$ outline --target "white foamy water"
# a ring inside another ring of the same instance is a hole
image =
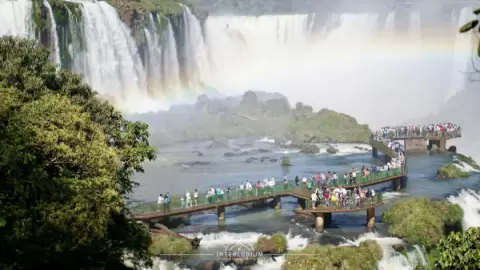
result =
[[[465,172],[480,172],[480,171],[474,168],[470,165],[467,163],[460,160],[459,160],[457,156],[454,156],[453,159],[453,163],[456,167]]]
[[[51,27],[50,31],[51,39],[52,46],[51,44],[51,50],[54,52],[51,54],[53,62],[59,66],[56,68],[59,68],[61,63],[60,52],[56,23],[52,8],[50,4],[47,0],[43,0],[43,4],[46,8],[48,11],[49,16],[50,20]]]
[[[418,246],[414,246],[414,251],[408,252],[406,258],[404,255],[397,252],[393,249],[393,245],[400,245],[404,243],[401,239],[393,237],[382,237],[375,233],[365,233],[355,240],[347,240],[345,244],[341,245],[354,245],[358,246],[362,241],[369,240],[374,240],[381,246],[383,253],[383,257],[378,263],[378,268],[381,270],[412,270],[418,265],[426,265],[426,261],[424,253]]]
[[[332,144],[332,146],[336,148],[339,151],[334,155],[340,156],[354,154],[359,153],[363,153],[371,151],[372,146],[365,144]]]
[[[274,144],[275,143],[275,139],[269,138],[270,137],[265,137],[263,138],[255,141],[259,142],[270,143]]]
[[[296,149],[282,149],[275,151],[275,153],[287,155],[290,154],[298,153],[302,150]]]
[[[462,190],[457,196],[449,196],[448,199],[451,203],[457,204],[463,209],[464,213],[463,222],[462,220],[463,229],[465,230],[472,227],[480,227],[480,195],[479,193],[469,189],[466,190]]]
[[[19,0],[15,1],[5,0],[0,0],[0,36],[10,35],[11,36],[32,37],[33,33],[31,16],[32,8],[32,1],[26,0]]]

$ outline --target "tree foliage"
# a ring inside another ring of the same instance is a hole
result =
[[[480,227],[471,227],[463,233],[459,232],[452,232],[447,238],[440,241],[438,248],[440,255],[436,263],[436,267],[440,269],[450,270],[459,269],[480,269]]]
[[[54,268],[59,267],[70,269],[118,269],[123,267],[122,260],[128,258],[135,266],[150,265],[148,250],[150,238],[147,232],[138,224],[127,219],[128,211],[124,208],[123,201],[137,184],[130,177],[136,172],[143,172],[142,162],[156,158],[154,151],[148,142],[148,125],[138,122],[129,122],[109,104],[98,99],[95,92],[82,82],[80,76],[64,70],[57,72],[55,66],[48,62],[49,51],[30,40],[7,37],[2,37],[0,43],[0,153],[0,261],[6,269]]]

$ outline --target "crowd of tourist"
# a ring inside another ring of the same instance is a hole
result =
[[[357,186],[352,193],[347,191],[343,185],[357,185],[357,178],[367,176],[379,172],[383,172],[403,167],[402,160],[393,158],[390,162],[381,165],[363,166],[360,168],[352,168],[352,170],[339,177],[335,172],[329,171],[326,173],[320,172],[310,177],[304,176],[301,180],[299,176],[294,177],[295,187],[302,190],[306,189],[311,194],[313,205],[311,206],[326,205],[345,206],[354,204],[358,205],[363,199],[371,197],[375,194],[374,190],[368,189],[364,190]],[[276,192],[277,181],[273,178],[270,179],[266,178],[255,183],[248,181],[242,183],[235,189],[236,195],[231,197],[232,190],[229,185],[209,188],[205,193],[206,203],[211,204],[226,201],[230,201],[231,198],[240,199],[255,196],[271,194]],[[199,205],[199,193],[196,188],[192,194],[188,191],[180,197],[180,208],[195,207]],[[165,194],[160,194],[157,201],[159,208],[166,212],[171,210],[172,197],[168,192]],[[283,180],[283,190],[289,190],[289,181],[286,175]]]
[[[397,126],[389,126],[383,127],[376,131],[372,136],[375,140],[381,142],[391,149],[398,153],[400,159],[404,159],[404,152],[405,150],[403,145],[396,141],[393,141],[392,138],[405,138],[419,136],[446,136],[455,137],[461,134],[461,127],[458,125],[450,123],[441,123],[439,124],[418,125],[410,126],[405,125]]]
[[[397,138],[417,136],[446,136],[451,135],[453,136],[461,133],[461,127],[458,125],[450,123],[438,123],[440,124],[417,125],[409,126],[405,125],[395,126],[389,126],[383,127],[378,130],[373,135],[378,138],[382,137],[385,138]]]

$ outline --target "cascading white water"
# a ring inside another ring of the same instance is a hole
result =
[[[194,88],[201,84],[210,84],[210,65],[209,65],[207,53],[200,23],[196,17],[192,13],[188,7],[181,5],[183,10],[183,21],[184,49],[183,54],[185,58],[185,63],[183,72],[186,74],[185,82],[189,87]]]
[[[168,20],[167,30],[164,33],[164,40],[166,41],[163,60],[162,65],[163,74],[164,82],[164,86],[166,90],[174,91],[176,94],[181,93],[180,89],[181,87],[179,74],[180,70],[178,59],[177,51],[177,47],[172,25],[170,20]]]
[[[88,83],[97,91],[102,95],[114,98],[114,102],[123,109],[128,110],[134,108],[143,109],[149,106],[148,101],[148,94],[146,88],[146,75],[134,41],[127,26],[120,19],[116,10],[105,2],[83,2],[82,5],[86,46],[88,51],[87,58],[88,73],[85,78]]]
[[[463,209],[464,213],[464,217],[462,223],[464,231],[465,230],[472,227],[480,227],[480,194],[472,190],[463,190],[456,196],[451,196],[447,199],[452,203],[457,204]]]
[[[61,63],[60,52],[58,37],[57,32],[57,28],[55,19],[53,11],[50,4],[47,0],[43,0],[43,4],[46,8],[48,12],[51,26],[50,32],[51,36],[51,45],[53,53],[51,54],[52,60],[55,63],[60,67]]]
[[[145,56],[145,60],[144,62],[146,67],[148,79],[148,88],[151,94],[154,95],[157,93],[161,93],[161,91],[154,91],[159,88],[161,89],[163,88],[162,81],[163,81],[162,74],[162,44],[157,32],[156,22],[155,22],[152,14],[150,14],[149,19],[149,28],[144,28],[147,44],[147,53]]]
[[[68,29],[71,38],[71,42],[68,46],[69,53],[72,57],[72,63],[71,68],[76,72],[84,76],[85,77],[88,73],[87,58],[85,55],[85,48],[81,47],[83,36],[84,38],[83,23],[79,19],[75,17],[68,7],[66,6],[68,17]]]
[[[32,2],[28,0],[18,0],[14,1],[10,0],[0,0],[0,36],[5,36],[7,35],[11,36],[32,37],[34,36],[32,20],[31,19],[32,6]]]
[[[471,20],[473,16],[471,7],[466,7],[461,10],[460,15],[458,22],[455,22],[457,25],[454,47],[454,54],[452,72],[452,78],[449,89],[444,101],[447,101],[454,96],[459,92],[464,89],[465,89],[465,85],[468,79],[466,72],[470,72],[471,68],[470,64],[472,53],[471,55],[473,44],[472,39],[472,35],[463,33],[459,33],[457,29],[458,29],[466,23]]]
[[[412,11],[410,15],[409,34],[411,36],[412,42],[420,48],[422,48],[422,35],[421,20],[421,16],[419,12],[417,11]]]

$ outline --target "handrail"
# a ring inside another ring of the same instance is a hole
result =
[[[449,139],[457,138],[462,137],[461,131],[447,131],[443,132],[439,131],[435,131],[431,132],[427,131],[417,131],[419,132],[414,131],[410,131],[404,132],[397,131],[393,132],[391,131],[386,134],[380,134],[376,135],[379,136],[383,138],[392,139],[409,139],[421,137],[425,137],[426,138],[431,137],[435,137]],[[372,135],[375,136],[375,134]]]
[[[259,198],[267,196],[273,197],[276,195],[281,196],[296,195],[299,197],[304,197],[309,198],[317,185],[312,185],[312,189],[308,189],[305,182],[301,182],[299,187],[295,186],[291,180],[286,184],[277,181],[274,187],[255,188],[249,191],[236,189],[222,195],[216,195],[208,197],[204,194],[199,194],[196,207],[221,205],[226,203],[233,204],[236,202],[245,204],[245,200]],[[127,205],[133,215],[140,215],[158,212],[162,212],[178,210],[190,207],[195,207],[194,199],[192,192],[191,197],[190,205],[187,205],[187,201],[181,201],[181,195],[173,195],[169,205],[159,205],[155,202],[148,202],[135,205]],[[337,180],[328,187],[333,187],[343,185],[357,185],[359,186],[366,185],[404,174],[407,168],[403,167],[383,172],[378,172],[365,176],[361,173],[357,173],[356,181],[353,184],[350,179],[346,179],[342,176],[338,176]]]
[[[397,153],[382,142],[376,140],[372,138],[370,138],[370,142],[369,143],[372,147],[376,148],[381,152],[391,157],[397,157]]]

